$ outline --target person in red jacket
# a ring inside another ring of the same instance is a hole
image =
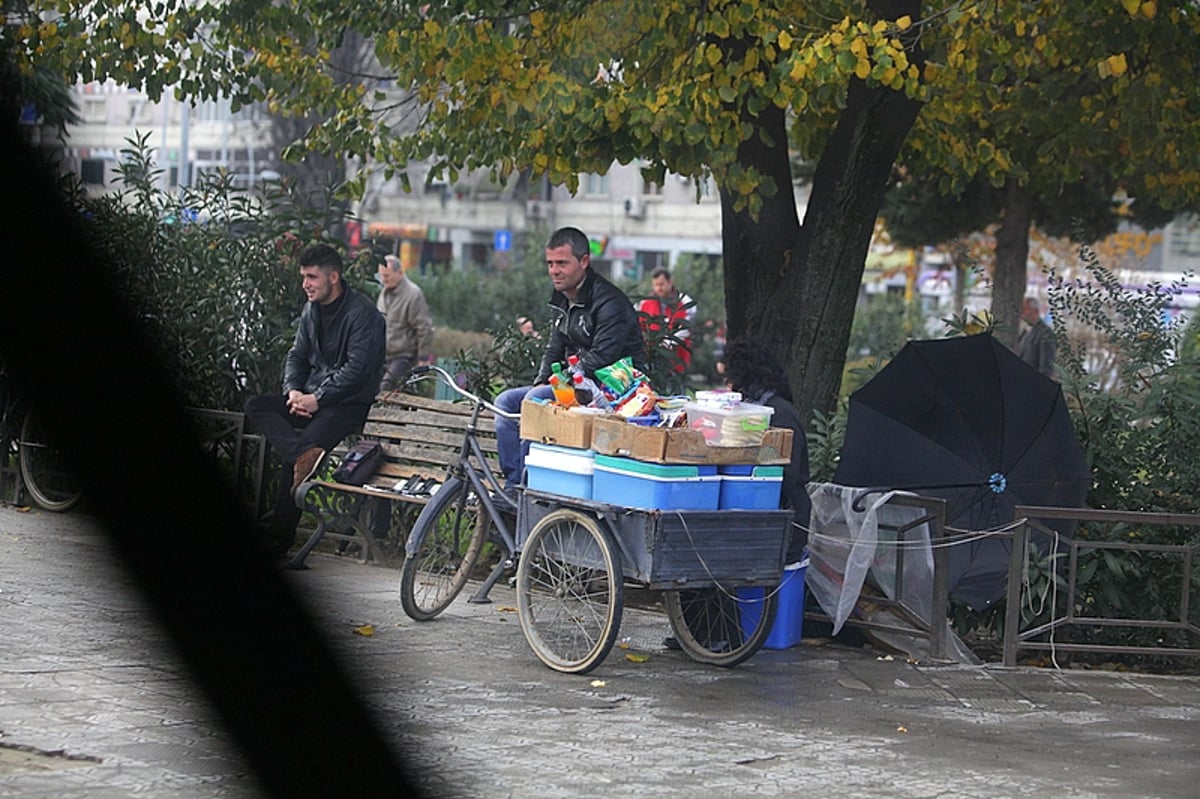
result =
[[[673,368],[676,373],[685,374],[691,363],[691,326],[696,314],[695,302],[689,296],[675,289],[670,272],[665,268],[659,267],[652,271],[652,295],[641,301],[637,308],[646,339],[650,342],[655,342],[672,353],[675,360]]]

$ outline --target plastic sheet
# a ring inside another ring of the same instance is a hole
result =
[[[833,621],[833,633],[838,633],[854,609],[869,573],[874,573],[884,593],[895,590],[896,557],[905,557],[904,593],[914,599],[919,591],[925,594],[923,604],[927,618],[932,584],[932,557],[930,548],[906,549],[902,555],[892,546],[880,547],[880,514],[884,516],[888,526],[899,526],[920,516],[924,512],[918,508],[887,506],[888,501],[898,492],[890,491],[866,495],[860,504],[861,510],[855,509],[854,502],[864,489],[828,483],[814,484],[808,486],[812,504],[812,521],[809,545],[811,562],[807,577],[807,583],[821,607]],[[909,540],[929,540],[928,525],[921,525],[919,530],[910,531]],[[889,543],[894,543],[896,535],[892,531]]]

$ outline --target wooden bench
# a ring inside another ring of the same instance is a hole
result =
[[[342,549],[356,544],[364,560],[385,562],[403,551],[404,541],[421,508],[428,502],[432,489],[444,480],[449,466],[457,462],[472,410],[471,404],[448,402],[395,391],[380,395],[370,409],[361,437],[381,441],[386,461],[363,487],[334,482],[331,475],[353,439],[349,439],[327,456],[316,477],[297,488],[295,498],[298,507],[316,517],[316,527],[301,549],[288,561],[287,568],[303,569],[306,556],[325,538],[337,541]],[[477,438],[495,472],[502,479],[496,454],[494,417],[484,410],[477,425]]]

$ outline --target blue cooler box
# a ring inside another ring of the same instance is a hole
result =
[[[781,585],[778,589],[776,616],[770,632],[763,645],[765,649],[781,650],[796,646],[801,642],[805,602],[805,575],[809,560],[806,556],[799,564],[788,565],[784,571]],[[739,613],[744,631],[751,631],[756,627],[761,614],[761,601],[765,595],[762,587],[744,587],[737,590],[739,600]]]
[[[591,450],[534,443],[530,443],[529,452],[525,459],[527,488],[578,498],[589,499],[593,498],[593,477],[595,453]]]
[[[717,510],[719,503],[721,478],[715,465],[666,465],[641,461],[623,457],[597,454],[595,460],[593,499],[621,506],[648,509],[688,509]]]
[[[778,509],[780,500],[783,475],[783,466],[726,465],[720,467],[721,481],[719,509]]]

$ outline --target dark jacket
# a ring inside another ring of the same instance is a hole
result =
[[[1054,364],[1056,353],[1056,341],[1052,330],[1045,322],[1040,319],[1035,323],[1019,333],[1016,351],[1019,358],[1044,375],[1053,379],[1058,379]]]
[[[356,403],[369,404],[373,402],[379,387],[384,363],[386,327],[384,319],[370,299],[346,285],[345,294],[336,308],[328,326],[326,340],[319,341],[319,321],[317,308],[310,301],[303,309],[293,345],[285,360],[283,390],[285,394],[294,389],[314,394],[321,405],[335,405]]]
[[[792,403],[772,390],[753,402],[774,408],[770,427],[792,429],[793,435],[790,463],[784,467],[780,504],[780,508],[791,508],[794,512],[794,523],[801,527],[794,527],[788,550],[788,562],[799,560],[807,543],[807,529],[810,525],[811,501],[806,486],[810,479],[808,450],[806,435],[797,410]]]
[[[539,385],[548,381],[554,362],[565,362],[568,354],[578,354],[584,371],[591,375],[599,369],[610,365],[628,355],[639,370],[646,371],[645,348],[637,313],[628,297],[616,286],[590,269],[573,303],[560,292],[555,291],[550,301],[553,327],[536,381]]]

